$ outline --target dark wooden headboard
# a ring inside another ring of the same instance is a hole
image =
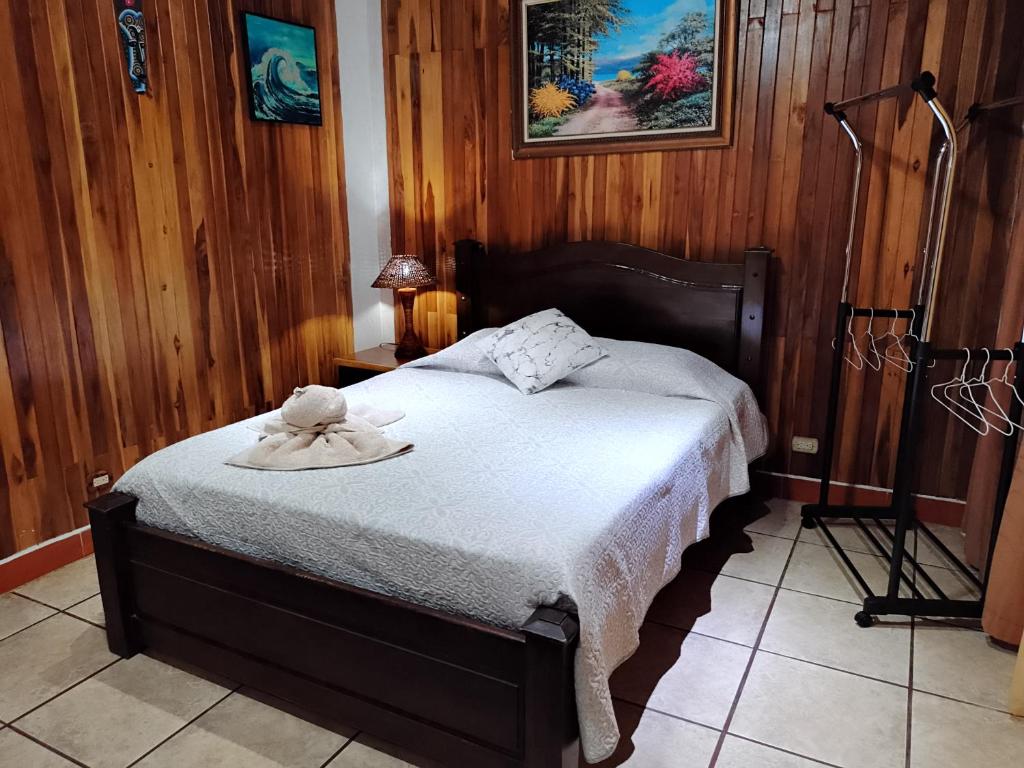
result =
[[[765,249],[746,250],[742,263],[716,263],[689,261],[628,244],[598,241],[566,243],[525,254],[490,254],[480,242],[466,240],[456,243],[456,280],[460,339],[480,328],[499,327],[539,310],[557,307],[595,336],[663,344],[689,349],[710,359],[741,378],[758,392],[763,338],[765,291],[771,252]]]

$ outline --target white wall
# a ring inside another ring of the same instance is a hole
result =
[[[393,293],[370,287],[391,252],[391,237],[389,204],[381,8],[380,0],[336,0],[342,109],[350,240],[353,319],[356,351],[394,340]]]

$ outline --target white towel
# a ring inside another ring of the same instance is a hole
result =
[[[405,417],[402,411],[379,410],[364,405],[349,407],[342,392],[336,389],[314,385],[297,389],[281,409],[281,419],[268,419],[257,429],[261,436],[255,445],[227,461],[229,465],[262,470],[290,471],[348,466],[377,462],[407,452],[413,448],[412,443],[388,439],[380,429]]]

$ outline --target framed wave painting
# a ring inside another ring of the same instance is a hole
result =
[[[731,141],[737,30],[736,0],[515,0],[513,78],[515,111],[514,156],[527,157],[682,149],[728,146]]]
[[[310,27],[252,13],[242,13],[245,43],[245,61],[249,87],[250,114],[253,120],[311,125],[322,125],[322,118],[315,30]]]

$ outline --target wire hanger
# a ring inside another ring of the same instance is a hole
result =
[[[903,345],[903,340],[909,336],[913,337],[913,325],[915,321],[915,310],[912,309],[910,324],[907,331],[901,335],[896,333],[896,325],[899,318],[895,313],[889,329],[882,339],[892,337],[895,341],[885,347],[883,354],[884,361],[908,373],[913,370],[914,364],[907,349]],[[894,349],[898,350],[899,356],[890,353]]]
[[[969,379],[960,387],[959,394],[983,415],[989,414],[994,418],[994,422],[985,417],[990,427],[1004,436],[1009,437],[1014,433],[1016,426],[1009,418],[999,402],[991,388],[991,382],[985,378],[991,362],[991,352],[985,348],[986,361],[981,372],[976,378]],[[981,402],[974,396],[974,389],[979,387],[984,390]],[[997,410],[987,407],[987,401],[991,401]]]
[[[966,360],[960,375],[949,381],[934,385],[931,389],[931,394],[934,400],[947,410],[955,417],[979,435],[986,436],[990,430],[990,426],[982,413],[973,411],[964,405],[950,398],[947,393],[950,389],[959,387],[966,383],[965,379],[971,360],[970,350],[967,348],[963,349],[967,354]],[[981,422],[980,425],[968,420],[958,410]],[[940,398],[939,390],[942,390]]]
[[[1009,373],[1010,364],[1018,365],[1021,363],[1013,358],[1014,350],[1011,348],[1006,348],[1005,351],[1011,354],[1011,360],[1004,369],[1002,377],[996,381],[1009,387],[1018,401],[1024,406],[1024,401],[1013,382],[1009,381],[1008,375]]]
[[[854,368],[859,371],[865,367],[866,358],[861,353],[858,344],[858,340],[853,331],[854,314],[851,312],[848,322],[847,329],[847,334],[850,340],[850,345],[852,350],[856,355],[856,361],[851,359],[848,355],[843,358]]]
[[[1007,348],[1004,350],[1010,354],[1010,359],[1004,368],[1002,376],[997,379],[993,379],[989,381],[989,388],[991,393],[991,383],[1002,384],[1008,388],[1016,400],[1024,407],[1024,401],[1013,382],[1009,380],[1009,372],[1011,365],[1020,365],[1019,361],[1015,360],[1014,355],[1014,350],[1011,348]],[[1014,428],[1024,430],[1024,425],[1007,420]],[[998,401],[993,392],[993,399],[998,405]]]
[[[904,338],[908,337],[913,340],[915,345],[921,343],[922,341],[919,335],[913,331],[916,325],[916,311],[915,307],[910,309],[911,314],[910,323]],[[937,359],[932,359],[931,363],[927,366],[929,369],[937,367]]]
[[[876,344],[877,340],[873,333],[873,325],[875,318],[873,306],[870,310],[870,314],[867,327],[864,335],[870,340],[867,350],[874,358],[874,363],[865,356],[864,359],[866,364],[874,371],[878,371],[882,368],[884,359],[878,350]]]

